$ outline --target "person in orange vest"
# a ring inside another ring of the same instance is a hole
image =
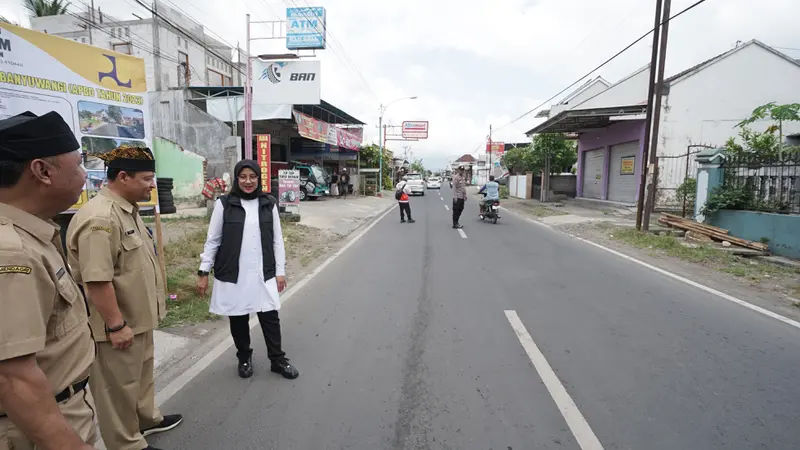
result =
[[[395,197],[399,204],[401,219],[401,223],[406,223],[406,215],[408,218],[408,223],[415,223],[411,216],[411,210],[409,201],[409,197],[411,193],[411,189],[407,184],[407,177],[403,176],[400,182],[397,184],[396,189]]]

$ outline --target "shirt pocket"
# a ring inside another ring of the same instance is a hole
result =
[[[121,265],[120,269],[124,274],[124,271],[130,271],[141,270],[144,266],[145,259],[144,248],[144,242],[140,236],[134,235],[123,237],[121,244],[123,250],[121,256]]]
[[[68,275],[64,275],[57,283],[58,298],[54,310],[53,333],[57,339],[63,338],[70,332],[82,323],[86,321],[87,314],[75,308],[85,309],[85,305],[82,300],[80,291],[75,283]]]

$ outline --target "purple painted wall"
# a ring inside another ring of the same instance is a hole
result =
[[[616,123],[604,129],[580,134],[578,141],[577,193],[579,197],[583,197],[583,152],[603,148],[605,154],[604,158],[602,199],[607,199],[608,189],[608,176],[610,153],[610,146],[639,140],[639,154],[637,158],[636,173],[637,180],[640,180],[642,167],[643,138],[645,129],[644,120],[635,120]]]

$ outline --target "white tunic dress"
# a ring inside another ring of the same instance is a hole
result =
[[[260,228],[258,218],[258,199],[247,200],[242,198],[241,202],[246,214],[242,244],[239,259],[239,274],[237,283],[230,283],[214,279],[210,308],[211,313],[226,316],[236,316],[281,309],[276,279],[274,278],[264,281]],[[216,200],[210,221],[207,238],[201,258],[200,271],[210,272],[222,239],[223,217],[223,207],[220,200]],[[285,250],[277,204],[273,209],[273,227],[274,239],[273,248],[276,264],[276,276],[285,276]]]

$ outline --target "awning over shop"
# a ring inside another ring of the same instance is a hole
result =
[[[631,105],[629,106],[575,110],[569,110],[563,111],[552,118],[525,133],[528,137],[535,134],[548,133],[581,133],[604,128],[615,122],[627,120],[643,119],[646,109],[646,105]]]

